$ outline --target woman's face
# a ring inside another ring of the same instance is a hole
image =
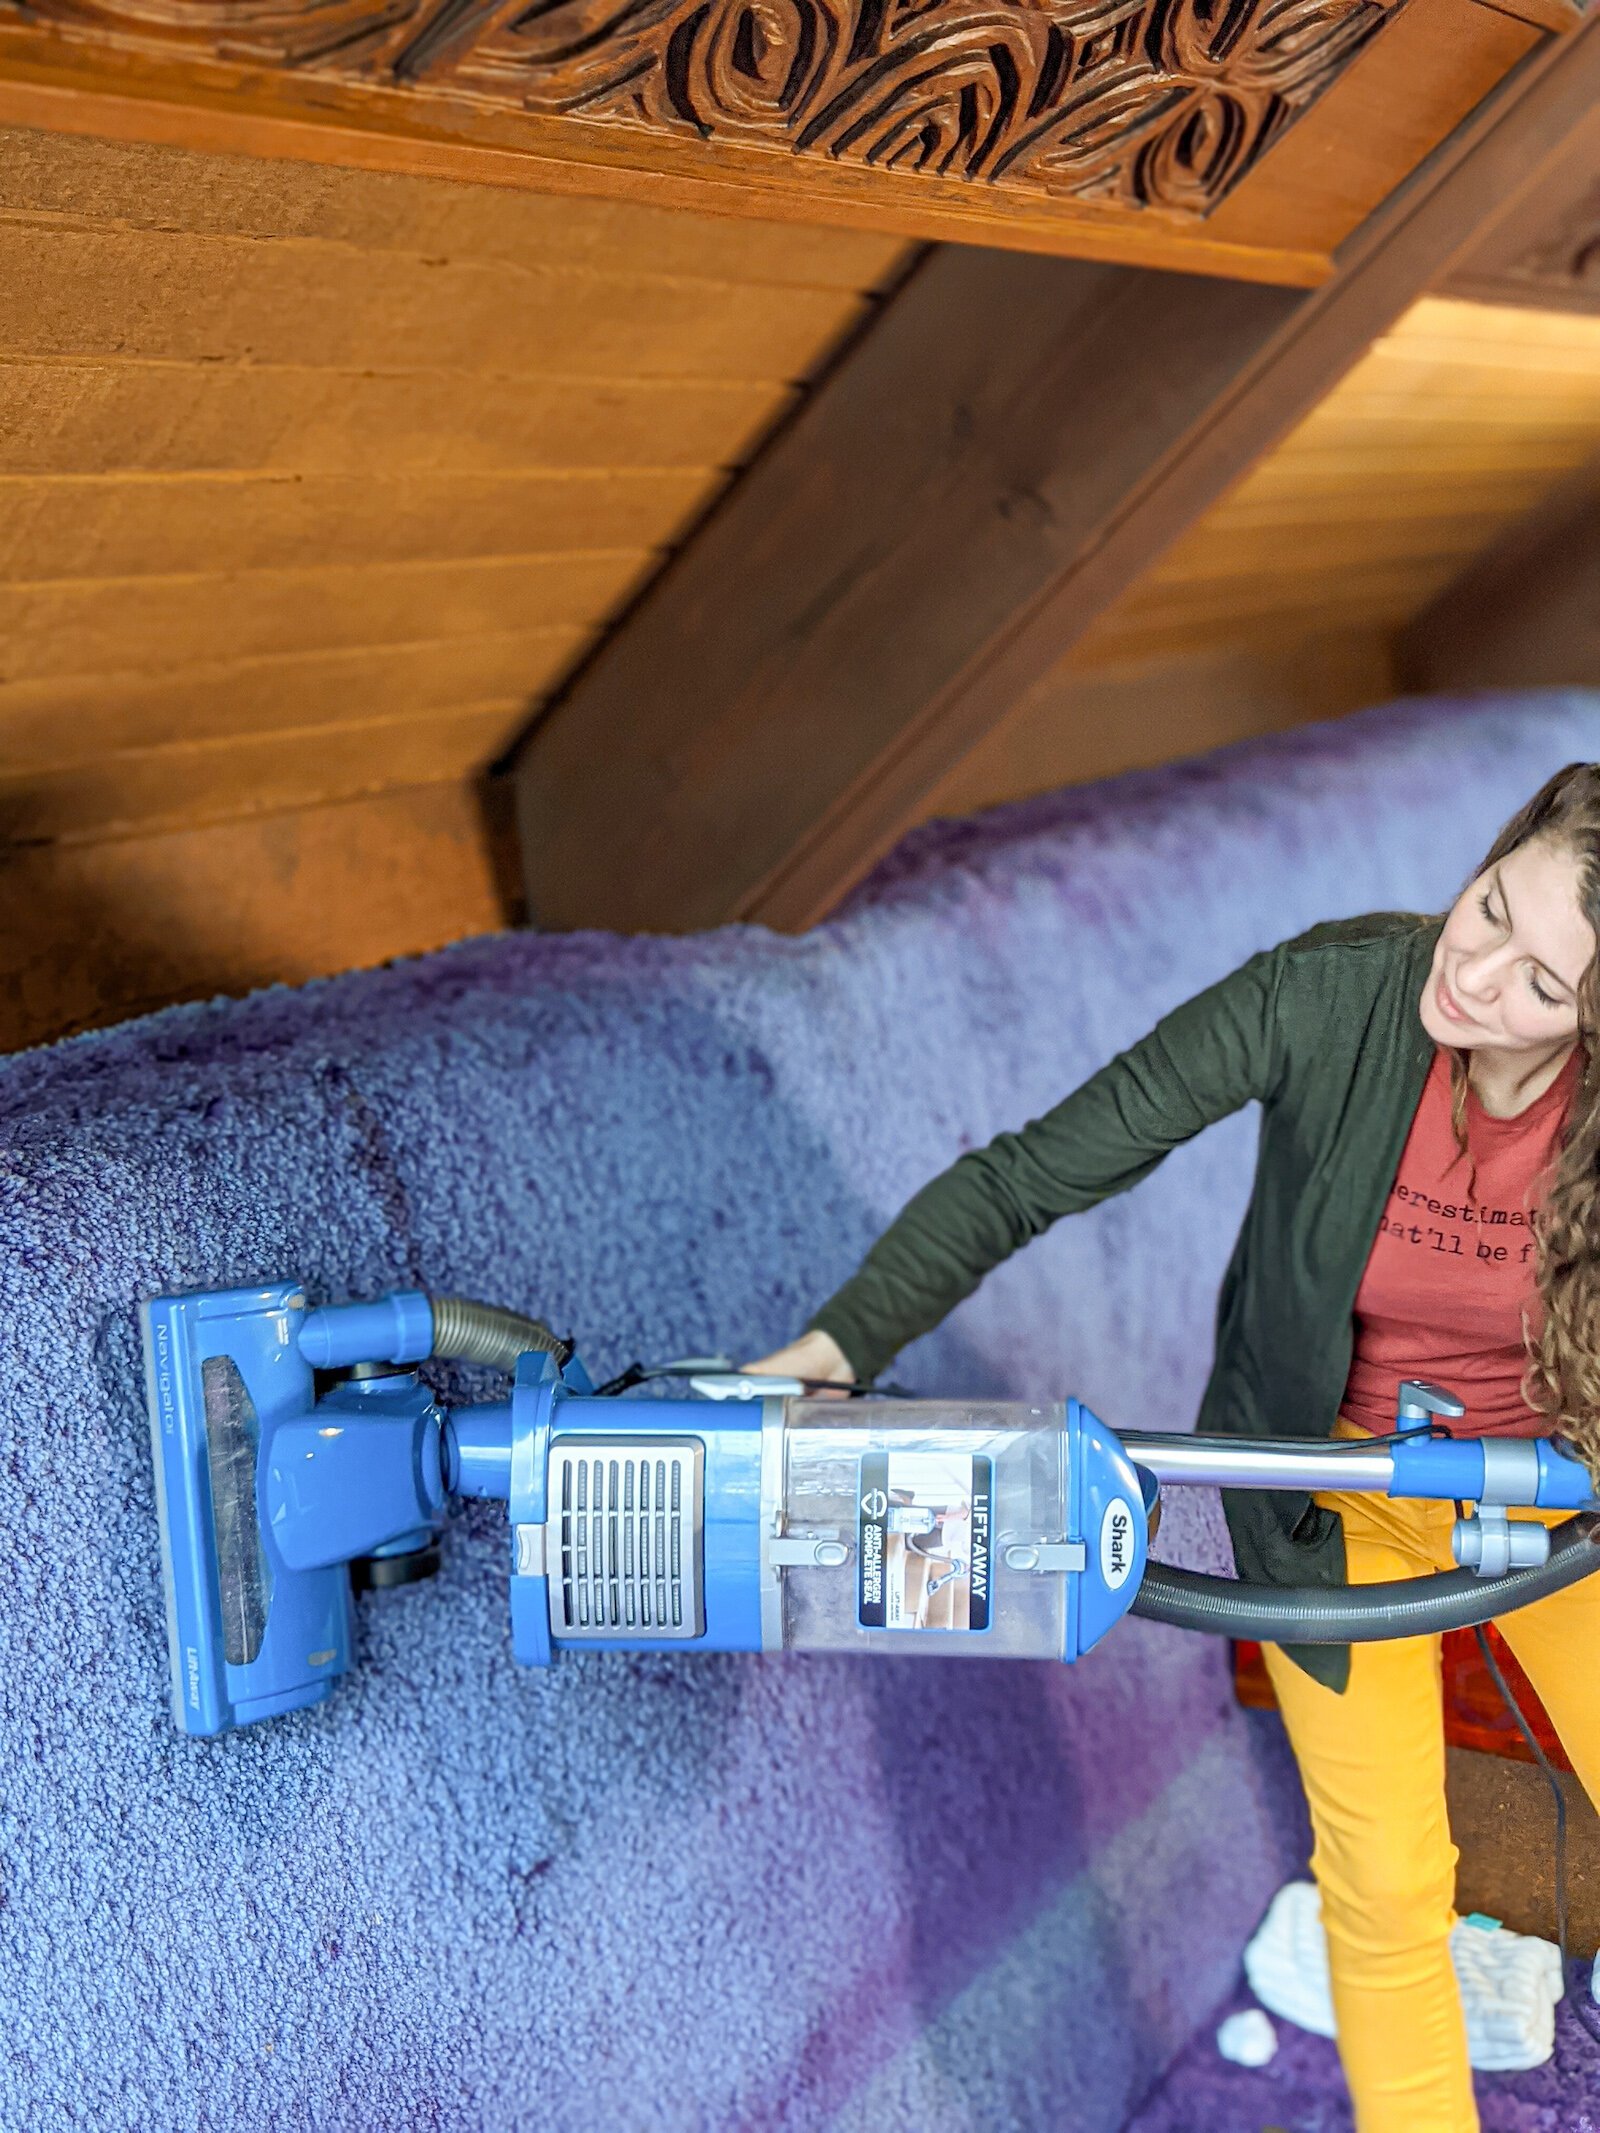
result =
[[[1571,851],[1545,839],[1527,842],[1474,880],[1451,908],[1438,944],[1420,1005],[1422,1024],[1435,1043],[1456,1049],[1535,1054],[1570,1044],[1578,1030],[1577,987],[1596,951],[1595,935],[1580,909],[1581,872]]]

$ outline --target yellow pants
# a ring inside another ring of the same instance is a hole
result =
[[[1321,1686],[1271,1646],[1265,1655],[1309,1799],[1314,1836],[1312,1868],[1321,1896],[1340,2054],[1354,2104],[1357,2133],[1476,2133],[1478,2123],[1459,1997],[1449,1952],[1457,1855],[1446,1810],[1440,1638],[1428,1637],[1353,1646],[1350,1685],[1342,1696]],[[1505,1617],[1498,1624],[1544,1705],[1591,1800],[1600,1801],[1600,1700],[1593,1671],[1600,1644],[1600,1574]],[[1350,1582],[1369,1583],[1450,1569],[1454,1506],[1331,1493],[1316,1500],[1343,1516]]]

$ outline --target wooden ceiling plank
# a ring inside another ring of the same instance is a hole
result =
[[[97,247],[118,245],[138,267],[151,262],[158,271],[171,271],[170,262],[194,261],[200,272],[215,272],[232,261],[262,264],[267,272],[357,274],[356,293],[371,283],[387,287],[459,273],[467,290],[489,278],[510,292],[531,294],[535,301],[590,293],[603,305],[624,290],[664,296],[676,292],[705,307],[726,301],[747,301],[758,311],[769,312],[780,302],[837,304],[877,293],[875,289],[759,276],[733,277],[696,266],[684,245],[671,266],[660,259],[635,263],[599,258],[589,246],[573,252],[553,243],[541,257],[508,259],[477,249],[443,253],[420,245],[371,247],[354,236],[307,235],[288,230],[248,235],[193,226],[185,219],[163,224],[117,217],[61,216],[30,205],[0,211],[0,229],[14,233],[19,243],[42,238]],[[19,136],[0,128],[0,143]],[[899,247],[898,254],[915,253],[917,247]]]
[[[513,631],[592,630],[622,606],[659,559],[652,551],[636,549],[548,556],[471,559],[463,562],[262,572],[0,585],[0,632],[6,681],[13,684],[115,673],[142,676],[275,654],[390,647],[413,641],[422,615],[431,639],[442,642]]]
[[[1207,523],[1226,535],[1272,530],[1280,536],[1306,526],[1325,527],[1337,536],[1347,528],[1357,533],[1373,524],[1371,480],[1354,479],[1339,489],[1315,479],[1304,485],[1287,482],[1275,490],[1254,489],[1247,495],[1240,491],[1207,513]],[[1402,468],[1394,497],[1385,499],[1385,522],[1401,525],[1414,521],[1433,522],[1453,512],[1477,520],[1504,520],[1508,483],[1498,470],[1486,476],[1471,474],[1456,482],[1445,469],[1437,479]],[[1519,493],[1531,495],[1539,486],[1543,475],[1537,467],[1523,481],[1510,483],[1513,510]],[[1388,461],[1374,461],[1370,472],[1374,477],[1389,472]]]
[[[43,1043],[186,999],[311,978],[426,950],[509,923],[478,794],[468,782],[453,779],[309,810],[265,811],[248,822],[0,852],[0,1048]]]
[[[296,237],[347,244],[365,251],[444,257],[462,255],[525,268],[541,268],[554,256],[617,275],[641,272],[863,292],[896,279],[905,257],[904,241],[878,234],[697,215],[640,201],[594,200],[575,213],[569,199],[441,180],[193,152],[182,148],[41,132],[21,127],[0,131],[0,210],[126,227],[267,240]]]
[[[1432,369],[1453,364],[1457,375],[1470,379],[1512,371],[1556,377],[1592,367],[1600,350],[1600,321],[1576,316],[1562,321],[1581,330],[1556,336],[1545,332],[1545,314],[1524,312],[1530,331],[1517,337],[1503,307],[1494,307],[1495,333],[1475,333],[1466,324],[1456,333],[1441,323],[1413,336],[1389,335],[1368,360],[1375,377],[1408,380],[1418,368]]]
[[[1401,345],[1414,336],[1420,340],[1436,337],[1447,344],[1460,344],[1476,340],[1510,346],[1568,343],[1587,347],[1593,345],[1600,327],[1585,315],[1554,310],[1530,313],[1523,306],[1487,303],[1479,299],[1461,299],[1434,291],[1418,302],[1414,326],[1405,336],[1388,336],[1380,346]]]
[[[745,458],[792,402],[794,389],[780,382],[739,384],[699,380],[473,380],[427,372],[304,369],[261,365],[21,358],[0,359],[0,473],[56,474],[250,472],[357,473],[380,465],[388,474],[629,468],[706,470]]]
[[[345,366],[382,349],[389,361],[437,371],[517,377],[551,374],[773,381],[803,377],[814,363],[819,340],[847,331],[863,312],[863,300],[836,292],[573,273],[562,267],[521,271],[514,295],[500,269],[472,260],[399,263],[352,252],[333,262],[318,247],[163,233],[98,231],[0,219],[0,350],[16,354],[113,355],[204,361],[236,360],[241,350],[260,363]]]
[[[1560,439],[1512,435],[1471,440],[1402,439],[1388,444],[1379,436],[1359,447],[1297,454],[1293,463],[1251,478],[1248,505],[1278,497],[1371,498],[1373,477],[1391,476],[1395,484],[1412,489],[1432,481],[1441,490],[1475,480],[1498,482],[1558,473],[1571,465],[1573,458]]]
[[[1407,688],[1442,691],[1570,685],[1600,687],[1600,457],[1581,466],[1456,577],[1399,635],[1395,649],[1397,670]]]
[[[1247,535],[1212,535],[1176,547],[1118,607],[1165,604],[1179,591],[1214,602],[1246,598],[1251,586],[1273,587],[1323,575],[1382,571],[1441,553],[1466,554],[1503,523],[1503,513],[1468,515],[1453,513],[1426,520],[1380,521],[1364,529],[1352,523],[1336,530],[1308,517],[1297,527]]]
[[[1600,23],[1536,58],[1350,246],[1336,281],[1306,297],[1123,270],[942,252],[922,269],[531,734],[517,765],[530,911],[540,924],[672,931],[741,917],[794,928],[815,920],[917,816],[926,793],[1187,527],[1321,399],[1494,213],[1505,211],[1600,98]],[[630,822],[629,867],[612,865],[606,825]]]
[[[1355,626],[1383,627],[1401,623],[1450,578],[1457,559],[1444,554],[1399,561],[1364,572],[1356,569],[1326,573],[1318,586],[1309,579],[1266,585],[1243,579],[1226,587],[1226,611],[1212,589],[1190,588],[1187,594],[1119,610],[1079,641],[1073,652],[1102,663],[1107,656],[1126,657],[1125,647],[1168,640],[1219,642],[1253,621],[1293,616],[1314,619],[1319,612]]]
[[[206,743],[276,732],[363,723],[363,707],[377,703],[396,716],[518,696],[537,702],[577,655],[592,633],[582,627],[523,630],[341,651],[291,651],[179,668],[163,673],[76,674],[0,685],[0,760],[12,774],[69,769],[133,749]]]
[[[0,855],[8,848],[134,834],[322,805],[478,773],[500,754],[526,706],[520,696],[500,702],[327,729],[315,726],[221,741],[124,751],[69,769],[14,776],[0,771]]]
[[[0,477],[0,580],[119,577],[192,571],[202,559],[215,571],[461,560],[566,548],[605,549],[655,545],[681,526],[722,485],[721,471],[483,476],[332,476]]]

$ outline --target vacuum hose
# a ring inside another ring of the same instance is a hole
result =
[[[1376,1641],[1475,1626],[1555,1593],[1600,1570],[1600,1516],[1583,1512],[1552,1529],[1550,1554],[1544,1563],[1487,1579],[1469,1570],[1349,1587],[1284,1587],[1251,1584],[1150,1563],[1130,1612],[1185,1629],[1273,1643],[1334,1644]]]
[[[513,1371],[520,1355],[533,1349],[551,1353],[563,1364],[571,1353],[570,1343],[559,1338],[543,1320],[451,1295],[429,1297],[433,1318],[432,1356],[441,1360],[458,1360]]]

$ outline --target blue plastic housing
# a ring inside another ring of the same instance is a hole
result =
[[[1063,1658],[1069,1662],[1077,1660],[1128,1612],[1142,1582],[1148,1555],[1148,1517],[1150,1502],[1140,1476],[1117,1438],[1081,1401],[1069,1399],[1062,1442],[1068,1539],[1084,1547],[1083,1570],[1066,1578],[1066,1621]]]
[[[190,1734],[207,1734],[324,1699],[350,1662],[352,1615],[349,1574],[345,1564],[290,1575],[275,1553],[252,1503],[255,1532],[239,1542],[260,1548],[253,1569],[272,1633],[256,1639],[253,1625],[225,1616],[212,1482],[213,1444],[208,1440],[205,1375],[207,1361],[231,1364],[242,1382],[256,1444],[280,1422],[311,1408],[314,1378],[298,1347],[297,1333],[305,1296],[295,1285],[279,1285],[158,1300],[143,1307],[147,1386],[165,1581],[173,1714]],[[254,1655],[235,1665],[225,1658],[230,1642]]]
[[[1551,1439],[1504,1439],[1476,1437],[1419,1436],[1396,1441],[1392,1450],[1393,1476],[1388,1492],[1394,1498],[1478,1503],[1486,1489],[1486,1447],[1504,1443],[1534,1443],[1537,1459],[1536,1506],[1544,1509],[1576,1511],[1597,1508],[1588,1469]]]
[[[414,1374],[404,1371],[345,1382],[318,1403],[313,1369],[305,1351],[306,1299],[297,1284],[160,1298],[142,1307],[146,1378],[165,1580],[172,1708],[184,1731],[202,1736],[321,1701],[350,1664],[353,1626],[351,1560],[427,1545],[444,1505],[440,1411]],[[415,1306],[405,1298],[383,1320],[391,1349],[416,1345]],[[331,1348],[309,1343],[314,1354],[338,1351],[337,1312],[318,1314],[336,1335]]]
[[[300,1325],[298,1338],[302,1355],[316,1369],[333,1370],[364,1362],[413,1363],[429,1358],[433,1347],[433,1310],[427,1295],[418,1291],[395,1291],[373,1302],[326,1306],[309,1311]]]
[[[584,1398],[589,1383],[572,1364],[561,1374],[551,1356],[529,1353],[519,1361],[511,1406],[508,1500],[511,1529],[511,1607],[514,1654],[526,1666],[547,1666],[559,1649],[596,1647],[552,1636],[548,1568],[545,1553],[526,1548],[524,1532],[550,1533],[548,1481],[552,1444],[576,1441],[579,1445],[693,1438],[704,1447],[704,1509],[697,1580],[704,1604],[704,1631],[692,1641],[697,1650],[761,1650],[761,1402]],[[683,1648],[683,1638],[640,1633],[605,1637],[604,1648],[612,1650]],[[479,1494],[500,1493],[486,1485],[492,1450],[482,1445],[483,1432],[473,1428],[470,1457]],[[466,1432],[469,1412],[457,1414],[452,1428]]]

